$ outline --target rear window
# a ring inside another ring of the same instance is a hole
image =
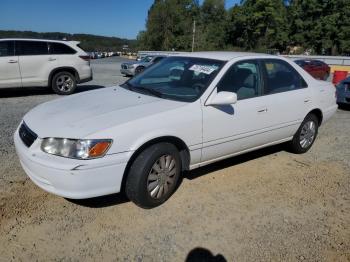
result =
[[[308,63],[305,61],[301,60],[298,60],[294,61],[295,63],[302,67],[306,65]]]
[[[327,65],[323,62],[318,60],[315,60],[314,63],[316,66],[322,66]]]
[[[86,52],[87,51],[83,48],[82,48],[81,44],[77,44],[77,48],[78,46],[82,51]]]
[[[16,55],[24,56],[27,55],[47,55],[48,53],[48,47],[47,42],[39,41],[16,41]]]
[[[75,54],[76,52],[75,50],[68,46],[62,43],[51,43],[50,41],[49,46],[50,55],[51,54]]]
[[[272,59],[270,60],[265,60],[263,63],[263,68],[265,72],[265,77],[264,94],[271,94],[289,91],[295,90],[308,87],[305,81],[299,73],[290,65],[286,62],[281,60]]]
[[[0,42],[0,57],[13,56],[14,54],[14,41],[4,41]]]

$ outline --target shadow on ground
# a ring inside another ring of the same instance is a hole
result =
[[[272,146],[238,156],[234,157],[224,160],[190,171],[185,172],[182,179],[187,179],[192,180],[205,175],[212,172],[232,166],[244,163],[261,157],[266,156],[277,153],[286,149],[286,144],[279,144],[281,145]],[[67,200],[73,203],[83,206],[93,208],[101,208],[125,203],[129,201],[124,193],[119,193],[110,195],[93,198],[87,199],[74,200],[68,199]],[[180,180],[179,187],[181,183]]]
[[[285,151],[287,147],[285,143],[273,146],[254,151],[219,161],[218,162],[189,171],[184,174],[184,178],[192,180],[210,173],[214,172],[218,170],[227,168],[231,166],[238,165],[262,157],[270,155],[277,153],[281,151]]]
[[[192,249],[187,256],[185,262],[225,262],[227,261],[223,255],[219,254],[215,255],[209,250],[201,247],[197,247],[197,248]]]
[[[116,193],[118,194],[113,194],[104,196],[86,199],[65,199],[68,201],[75,204],[91,208],[100,208],[117,205],[125,203],[129,201],[125,194],[121,193]]]
[[[41,87],[28,87],[24,88],[1,88],[0,91],[0,98],[5,98],[24,97],[28,96],[49,95],[54,95],[53,91],[49,88]],[[106,87],[105,86],[97,85],[78,85],[75,92],[76,93],[84,92],[102,88]]]

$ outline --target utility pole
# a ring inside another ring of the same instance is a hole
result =
[[[192,52],[194,52],[195,40],[196,25],[196,21],[194,19],[193,24],[193,28],[192,43]]]

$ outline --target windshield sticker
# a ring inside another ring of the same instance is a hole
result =
[[[194,71],[197,73],[202,73],[210,75],[213,72],[219,67],[215,66],[201,65],[195,65],[197,64],[193,65],[188,69]]]

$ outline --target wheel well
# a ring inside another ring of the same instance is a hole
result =
[[[121,192],[124,192],[126,180],[129,170],[132,164],[138,155],[145,149],[155,144],[164,142],[173,144],[179,151],[181,159],[182,165],[182,171],[189,170],[190,162],[190,155],[189,150],[186,144],[180,139],[176,137],[170,136],[163,136],[165,137],[161,137],[153,139],[145,143],[135,151],[129,160],[126,167],[123,175],[123,179],[121,187]]]
[[[309,114],[313,114],[317,117],[319,125],[320,126],[322,122],[323,118],[323,115],[321,110],[319,109],[313,109],[313,110],[309,112]]]
[[[52,71],[49,76],[48,83],[50,85],[51,85],[53,77],[54,77],[54,75],[60,72],[68,72],[72,74],[76,78],[77,84],[80,80],[79,75],[77,71],[73,68],[69,67],[59,67],[61,68],[57,68]]]

